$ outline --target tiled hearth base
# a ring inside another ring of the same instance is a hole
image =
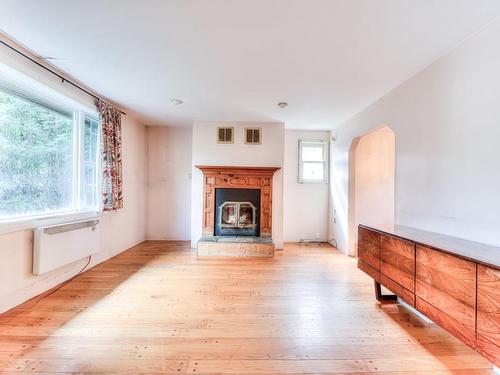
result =
[[[250,257],[269,258],[274,257],[275,246],[271,238],[245,237],[211,237],[207,238],[203,238],[198,242],[197,251],[198,256],[203,257],[207,256],[230,257]]]

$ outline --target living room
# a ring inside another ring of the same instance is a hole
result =
[[[307,374],[362,373],[407,374],[495,374],[500,363],[500,239],[498,149],[500,106],[500,2],[492,0],[354,1],[333,0],[211,1],[2,0],[0,16],[0,337],[0,373],[88,373]]]

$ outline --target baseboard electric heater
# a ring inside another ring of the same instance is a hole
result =
[[[94,254],[98,252],[100,247],[100,222],[98,218],[87,220],[74,222],[51,226],[36,228],[34,232],[33,273],[37,275],[51,271]]]

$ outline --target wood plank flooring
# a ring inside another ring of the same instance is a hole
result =
[[[146,242],[84,273],[51,295],[36,303],[32,301],[0,316],[0,374],[34,373],[131,374],[276,374],[452,374],[475,375],[493,374],[492,365],[459,341],[435,325],[426,323],[399,304],[378,304],[374,298],[372,280],[357,269],[355,260],[343,255],[330,246],[289,244],[272,259],[198,259],[185,242]]]

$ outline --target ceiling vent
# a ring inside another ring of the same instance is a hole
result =
[[[251,144],[256,145],[261,144],[261,128],[245,128],[245,144]]]
[[[230,144],[234,143],[234,128],[232,127],[218,127],[217,130],[217,143],[222,144]]]

